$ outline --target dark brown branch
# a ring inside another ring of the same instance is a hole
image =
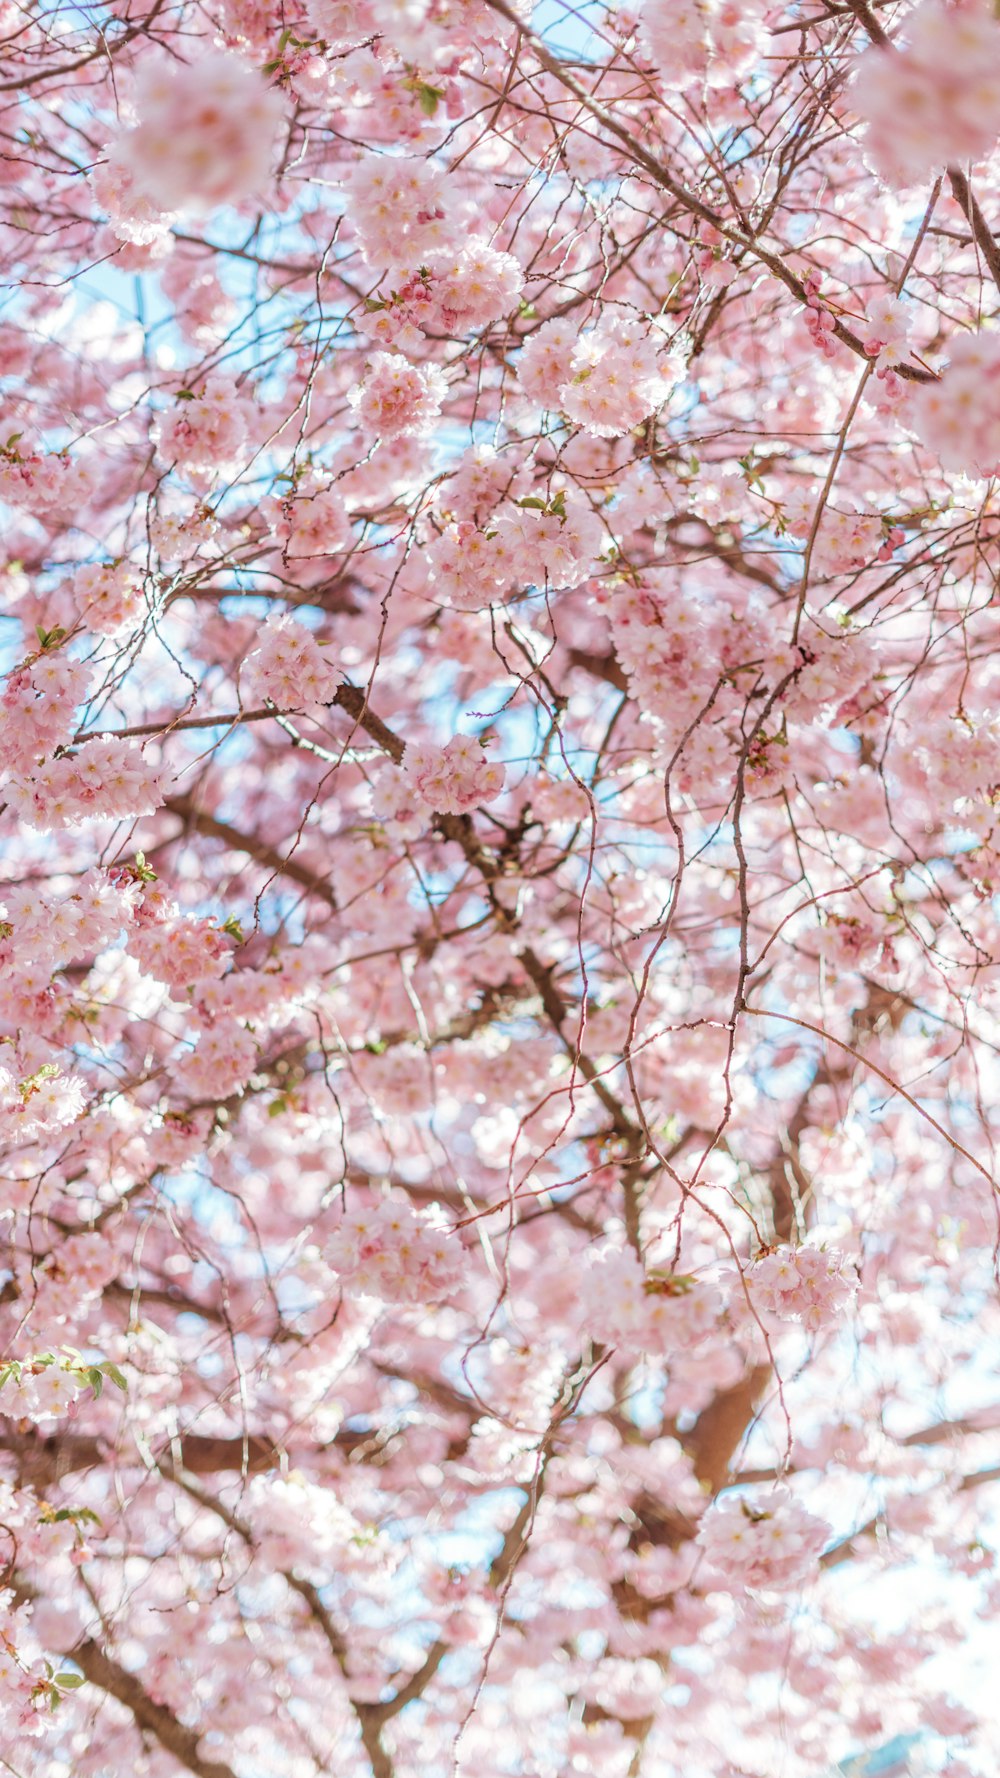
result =
[[[161,1747],[197,1778],[237,1778],[231,1766],[223,1761],[204,1757],[200,1751],[201,1732],[187,1728],[168,1708],[152,1699],[137,1678],[106,1653],[96,1642],[89,1638],[70,1651],[66,1657],[81,1669],[87,1680],[101,1689],[131,1712],[137,1726],[154,1737]]]
[[[275,873],[299,884],[335,911],[338,905],[332,887],[304,865],[284,854],[257,836],[244,833],[200,808],[191,796],[169,798],[162,807],[184,820],[185,825],[208,837],[216,838]]]

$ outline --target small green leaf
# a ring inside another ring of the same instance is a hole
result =
[[[54,1684],[62,1690],[73,1690],[78,1689],[87,1683],[84,1676],[68,1671],[54,1674]]]
[[[418,97],[421,110],[429,117],[434,117],[441,101],[446,96],[443,90],[422,82],[418,89]]]
[[[100,1367],[104,1374],[122,1393],[127,1393],[128,1389],[127,1379],[117,1365],[107,1361]]]

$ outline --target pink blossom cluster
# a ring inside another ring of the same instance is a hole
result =
[[[866,911],[862,914],[843,916],[829,910],[814,939],[817,952],[834,972],[851,971],[873,971],[883,967],[891,969],[897,966],[891,934],[884,917]]]
[[[739,268],[725,255],[725,237],[712,224],[704,223],[699,230],[699,240],[704,244],[694,260],[703,286],[718,289],[728,288],[739,275]]]
[[[667,351],[664,340],[645,319],[635,320],[614,313],[583,334],[576,325],[558,318],[541,326],[522,349],[518,363],[518,376],[526,394],[550,407],[556,407],[594,436],[609,438],[624,435],[661,407],[684,374],[681,358]]]
[[[481,527],[466,518],[449,525],[428,548],[429,596],[462,610],[478,610],[511,590],[519,592],[529,585],[571,589],[589,577],[606,542],[600,519],[581,500],[568,497],[563,489],[552,497],[530,496],[506,504]]]
[[[997,789],[1000,784],[1000,726],[995,719],[975,721],[963,716],[932,719],[907,730],[906,781],[927,794],[932,785],[944,808],[961,811],[963,822],[975,823],[980,815],[992,824]]]
[[[695,1540],[711,1568],[713,1583],[730,1590],[778,1590],[803,1584],[817,1572],[818,1558],[831,1535],[831,1526],[805,1509],[786,1488],[778,1486],[768,1495],[756,1498],[730,1492],[718,1497],[704,1514]]]
[[[0,900],[0,924],[4,930],[0,942],[0,977],[24,968],[53,970],[61,964],[101,952],[131,924],[139,887],[132,881],[115,881],[104,871],[92,868],[62,892],[42,893],[33,885],[5,885]]]
[[[816,1331],[834,1321],[857,1290],[857,1275],[848,1257],[842,1252],[821,1247],[780,1245],[758,1256],[747,1275],[754,1304],[781,1321],[799,1321],[810,1331]]]
[[[19,1378],[11,1375],[0,1388],[0,1417],[29,1420],[35,1423],[64,1415],[82,1393],[83,1382],[68,1362],[43,1364],[29,1364],[24,1367]]]
[[[429,574],[429,594],[436,600],[463,610],[477,610],[493,602],[514,577],[514,557],[503,533],[495,529],[482,531],[469,519],[448,526],[428,548],[426,558]]]
[[[911,303],[891,293],[876,299],[868,304],[864,332],[865,352],[875,358],[880,371],[893,368],[905,359],[914,318]]]
[[[507,505],[496,520],[496,535],[508,559],[507,584],[518,588],[534,586],[568,590],[577,587],[591,575],[608,540],[600,518],[585,499],[561,489],[546,500],[539,496],[527,496]]]
[[[74,731],[76,707],[86,698],[92,679],[92,669],[60,649],[41,652],[7,675],[0,698],[0,772],[30,771],[43,757],[68,740]]]
[[[521,347],[517,361],[518,380],[525,393],[531,400],[548,409],[558,409],[563,389],[573,374],[573,355],[581,337],[579,324],[570,317],[555,317],[535,329]]]
[[[834,314],[824,303],[819,295],[821,280],[818,273],[810,272],[803,281],[807,293],[804,319],[813,343],[826,358],[834,358],[836,351],[834,332],[836,323]]]
[[[908,416],[916,434],[938,457],[945,469],[982,477],[994,476],[1000,464],[1000,334],[982,332],[957,335],[950,343],[948,363],[938,380],[921,385],[912,398]],[[1000,24],[995,27],[1000,40]]]
[[[224,1016],[206,1023],[187,1054],[182,1057],[173,1070],[172,1082],[179,1091],[199,1100],[218,1101],[241,1091],[252,1075],[258,1058],[258,1045],[255,1037],[234,1018]]]
[[[423,160],[397,156],[371,155],[360,157],[344,176],[345,208],[367,260],[372,266],[412,266],[426,263],[434,252],[452,252],[458,218],[454,191],[449,192],[446,203],[442,174]]]
[[[383,771],[378,775],[372,788],[372,811],[374,818],[395,842],[408,842],[427,832],[433,822],[434,811],[417,789],[412,778],[402,771]]]
[[[817,575],[835,576],[863,567],[880,558],[886,535],[881,517],[877,514],[843,510],[821,501],[821,490],[794,489],[782,500],[781,513],[783,523],[792,535],[805,539],[812,534],[818,512],[819,519],[814,538],[812,554],[812,569]]]
[[[465,1268],[464,1251],[437,1206],[417,1211],[408,1201],[392,1196],[371,1199],[364,1207],[347,1209],[325,1247],[324,1257],[343,1282],[348,1294],[369,1295],[382,1301],[431,1305],[447,1301],[461,1284]]]
[[[93,492],[93,474],[90,466],[64,452],[45,454],[8,445],[0,450],[0,500],[46,520],[65,522],[83,507]]]
[[[188,498],[161,503],[149,516],[148,525],[151,546],[163,567],[190,561],[216,536],[219,528],[214,512],[206,503]]]
[[[448,332],[463,332],[484,327],[509,313],[518,300],[525,279],[519,261],[510,253],[499,250],[483,239],[472,237],[463,246],[433,263],[435,299],[440,308],[443,323]]]
[[[155,202],[136,181],[131,163],[132,144],[127,133],[108,145],[104,159],[93,168],[89,177],[95,198],[108,217],[111,232],[118,241],[148,250],[162,244],[165,249],[169,239],[168,230],[172,217],[166,209]]]
[[[84,1110],[85,1096],[83,1084],[77,1077],[62,1076],[56,1064],[45,1064],[33,1074],[19,1077],[6,1060],[0,1064],[0,1139],[18,1143],[32,1141],[75,1123]]]
[[[114,1248],[100,1232],[71,1235],[31,1270],[31,1293],[34,1324],[42,1326],[78,1321],[82,1311],[98,1297],[119,1268]]]
[[[259,645],[244,663],[239,677],[243,702],[253,705],[268,702],[284,712],[330,703],[342,678],[334,662],[305,625],[286,616],[266,622]]]
[[[359,43],[375,34],[377,28],[373,7],[365,0],[307,0],[307,15],[312,31],[332,50],[343,50]]]
[[[352,539],[351,521],[343,497],[334,487],[313,490],[298,490],[294,499],[282,503],[275,530],[287,559],[295,559],[339,555],[349,547]]]
[[[514,483],[519,480],[519,466],[515,458],[488,445],[479,444],[464,453],[447,483],[447,505],[454,518],[465,521],[482,521],[514,493]]]
[[[644,1270],[631,1250],[608,1247],[591,1259],[582,1295],[588,1327],[600,1342],[621,1350],[663,1358],[699,1344],[718,1330],[723,1307],[721,1295],[713,1285],[695,1277]]]
[[[80,620],[87,629],[102,635],[112,636],[139,620],[145,609],[141,574],[133,564],[123,560],[109,563],[86,564],[75,571],[69,584],[69,594],[79,613]]]
[[[249,407],[246,397],[240,394],[231,380],[218,377],[210,380],[199,395],[188,395],[159,420],[159,450],[165,460],[199,476],[211,476],[237,467],[247,438]]]
[[[498,250],[484,240],[475,237],[455,252],[428,255],[428,261],[386,300],[372,301],[357,323],[362,331],[376,342],[405,353],[420,347],[426,333],[455,335],[482,328],[511,313],[523,287],[524,277],[520,264],[512,254]]]
[[[868,125],[867,149],[874,167],[888,183],[903,186],[921,180],[941,165],[979,161],[991,151],[1000,135],[1000,27],[991,0],[922,0],[905,19],[901,44],[869,46],[860,58],[851,97],[855,111]]]
[[[505,770],[502,765],[487,758],[479,741],[472,736],[456,736],[442,747],[429,743],[411,743],[406,748],[402,771],[413,791],[429,809],[442,813],[461,813],[497,799],[504,787]]]
[[[204,980],[216,978],[225,972],[232,952],[232,941],[213,919],[183,915],[175,902],[152,885],[137,904],[134,923],[129,936],[129,950],[146,973],[181,993]]]
[[[656,67],[660,83],[669,90],[682,90],[697,81],[715,87],[731,84],[748,73],[766,45],[767,0],[645,0],[641,18],[641,41]]]
[[[638,585],[624,584],[599,594],[600,603],[608,612],[616,653],[633,686],[635,696],[644,712],[668,723],[672,733],[682,734],[711,688],[704,644],[708,633],[709,615],[686,597],[662,597],[659,590],[645,583]]]
[[[382,438],[389,439],[424,432],[439,413],[447,388],[445,374],[434,364],[416,367],[400,354],[375,352],[367,362],[363,379],[350,390],[349,399],[364,427]]]
[[[284,112],[282,96],[239,56],[229,52],[208,51],[186,65],[175,60],[152,58],[139,68],[132,100],[138,121],[123,140],[120,152],[136,190],[165,211],[186,210],[200,211],[254,197],[268,184]]]
[[[230,1017],[252,1025],[255,1031],[282,1025],[302,1007],[313,1004],[321,995],[323,974],[331,962],[330,947],[317,935],[309,935],[302,943],[271,961],[266,969],[247,968],[223,970],[218,963],[196,982],[196,1001],[198,1016],[206,1023]],[[219,927],[214,948],[224,943],[226,959],[231,952],[232,935]],[[211,941],[205,938],[206,951]]]
[[[91,740],[74,751],[49,760],[28,774],[23,769],[9,779],[4,792],[9,805],[26,824],[43,832],[74,826],[84,821],[151,815],[164,800],[160,774],[136,743],[112,738]]]

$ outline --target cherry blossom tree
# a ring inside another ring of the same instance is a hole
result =
[[[894,1743],[923,1771],[994,1778],[1000,1735],[975,1652],[1000,1603],[997,1139],[1000,1134],[1000,678],[995,599],[1000,523],[1000,20],[987,0],[647,0],[642,10],[528,0],[2,0],[2,604],[0,962],[0,1721],[0,1771],[37,1778],[809,1778]]]

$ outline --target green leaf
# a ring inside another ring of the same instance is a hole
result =
[[[41,647],[43,651],[56,646],[65,639],[66,631],[62,626],[56,626],[47,631],[41,624],[36,624],[35,628]]]
[[[104,1374],[123,1393],[128,1393],[128,1381],[118,1366],[106,1360],[100,1368]]]
[[[430,117],[434,116],[442,99],[446,96],[443,90],[422,82],[418,89],[418,96],[420,107],[424,114]]]
[[[54,1684],[62,1690],[75,1690],[86,1684],[86,1679],[82,1675],[67,1671],[54,1674]]]

